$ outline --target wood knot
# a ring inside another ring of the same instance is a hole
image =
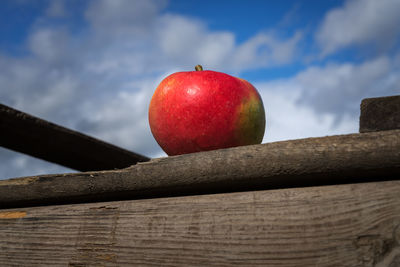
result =
[[[355,246],[357,247],[359,255],[358,258],[359,264],[362,266],[377,266],[377,264],[383,261],[386,255],[387,255],[392,251],[395,246],[395,243],[393,239],[385,239],[379,235],[362,235],[357,237],[355,241]],[[388,265],[383,265],[386,266]]]
[[[393,267],[400,266],[400,225],[398,225],[393,229],[392,238],[390,239],[384,239],[379,235],[371,235],[359,236],[356,241],[356,247],[363,249],[361,258],[359,258],[360,263],[364,266],[385,267]]]

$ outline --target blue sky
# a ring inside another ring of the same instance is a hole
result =
[[[151,157],[165,156],[151,135],[147,120],[147,109],[151,96],[159,82],[169,74],[178,71],[192,70],[196,64],[202,64],[204,68],[224,72],[247,79],[260,91],[266,109],[267,127],[263,142],[358,132],[359,103],[362,98],[400,94],[400,0],[340,0],[234,1],[98,0],[94,1],[62,0],[5,0],[0,5],[0,102],[10,106]],[[67,169],[0,148],[0,179],[20,176],[72,171]]]

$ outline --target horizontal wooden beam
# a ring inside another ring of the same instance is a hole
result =
[[[126,201],[0,210],[0,266],[190,266],[278,266],[282,267],[305,266],[331,267],[336,266],[399,266],[400,248],[400,181],[380,182],[260,191]]]
[[[394,96],[373,98],[369,98],[362,100],[360,108],[361,109],[360,120],[360,132],[367,132],[387,130],[400,129],[400,95]]]
[[[400,130],[387,131],[303,139],[210,151],[156,159],[121,170],[38,176],[0,181],[0,207],[6,207],[42,204],[67,203],[166,196],[239,191],[314,185],[347,183],[380,179],[398,179],[400,175]]]
[[[80,171],[88,171],[105,170],[125,168],[139,162],[148,161],[149,158],[129,151],[69,129],[68,129],[0,104],[0,146],[35,157]]]

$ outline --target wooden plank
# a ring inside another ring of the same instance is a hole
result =
[[[366,181],[381,179],[398,179],[400,175],[400,130],[304,139],[225,149],[157,159],[144,163],[140,163],[122,170],[38,176],[0,181],[0,208],[42,204],[67,203],[167,196],[266,189]]]
[[[361,104],[360,127],[359,132],[366,132],[386,130],[400,129],[400,95],[396,96],[373,98],[369,98],[362,100]]]
[[[9,210],[0,210],[0,266],[278,266],[282,267],[305,266],[400,266],[400,181],[382,182],[234,193],[100,203],[25,208]]]
[[[124,168],[136,164],[134,163],[150,160],[146,157],[126,150],[80,133],[57,125],[22,112],[0,104],[0,146],[19,152],[23,153],[71,168],[81,171],[87,171],[106,170]]]

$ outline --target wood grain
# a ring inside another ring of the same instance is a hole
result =
[[[23,153],[71,168],[81,171],[85,171],[108,170],[128,167],[138,162],[148,161],[149,158],[113,145],[83,134],[49,122],[0,104],[0,146],[19,152]]]
[[[129,199],[182,195],[240,191],[328,184],[335,184],[386,179],[400,179],[400,130],[388,131],[304,139],[196,153],[172,157],[156,159],[146,163],[140,163],[123,170],[52,175],[23,178],[0,181],[0,208],[31,205]]]
[[[400,181],[381,182],[234,193],[83,204],[24,208],[4,211],[26,215],[19,218],[0,217],[0,266],[278,266],[282,267],[293,266],[377,266],[400,266]]]
[[[385,130],[400,129],[400,95],[395,96],[372,98],[367,98],[362,100],[360,108],[361,111],[360,116],[360,126],[359,131],[362,132],[380,131]]]

